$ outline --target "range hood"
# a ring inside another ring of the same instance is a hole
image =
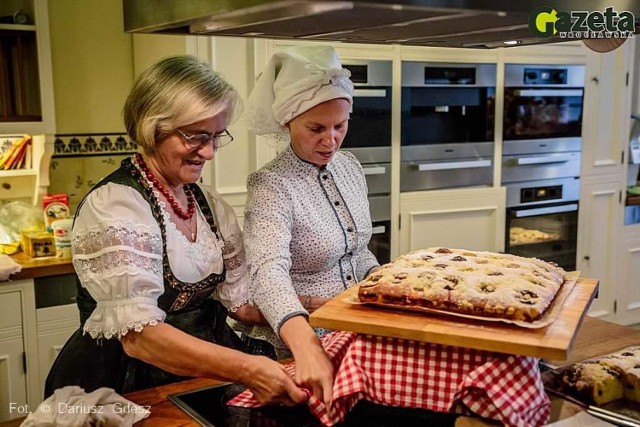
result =
[[[540,6],[549,6],[561,11],[583,10],[602,11],[611,6],[617,11],[630,10],[636,17],[636,31],[640,20],[640,2],[628,0],[561,0],[544,1],[522,0],[356,0],[349,1],[329,0],[123,0],[125,32],[254,37],[383,44],[399,44],[421,46],[469,48],[492,48],[513,45],[526,45],[567,41],[557,37],[543,38],[534,36],[529,29],[528,22],[531,12]]]

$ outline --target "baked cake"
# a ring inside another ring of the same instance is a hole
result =
[[[620,373],[595,361],[578,363],[563,373],[562,380],[565,390],[582,401],[591,404],[602,405],[623,397],[624,391]]]
[[[631,347],[619,352],[573,365],[563,372],[561,380],[561,387],[564,392],[568,393],[589,404],[603,405],[623,397],[640,403],[640,347]]]
[[[384,266],[359,284],[359,301],[380,304],[435,309],[473,315],[531,322],[538,319],[551,303],[565,280],[565,271],[557,265],[533,258],[526,258],[508,254],[436,247],[409,253]]]

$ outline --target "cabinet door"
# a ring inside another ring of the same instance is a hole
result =
[[[5,17],[19,10],[29,15],[29,22],[25,25],[10,23],[0,23],[0,42],[3,60],[6,56],[7,61],[0,62],[0,74],[3,78],[0,84],[0,104],[3,108],[0,118],[0,133],[12,133],[16,131],[32,134],[55,134],[55,119],[53,95],[52,67],[47,0],[13,0],[0,2],[0,16]]]
[[[502,188],[485,188],[402,193],[400,199],[400,215],[401,219],[399,249],[401,254],[414,250],[435,246],[493,251],[504,251],[505,233],[505,207],[506,193]]]
[[[76,331],[80,324],[78,307],[74,304],[68,304],[57,306],[37,309],[38,346],[40,383],[39,393],[42,396],[44,392],[44,384],[49,371],[59,352],[70,336]]]
[[[24,367],[24,352],[23,329],[20,291],[3,292],[0,283],[0,421],[15,418],[26,415],[24,411],[27,403],[26,383],[27,379]]]
[[[584,179],[583,184],[579,216],[577,269],[581,271],[581,276],[599,280],[598,297],[594,300],[589,311],[589,315],[613,321],[614,317],[615,290],[617,286],[618,278],[617,252],[619,243],[618,238],[618,232],[621,221],[619,194],[620,194],[620,181],[599,182],[592,179]]]
[[[619,291],[620,297],[617,306],[618,315],[617,322],[627,325],[640,323],[640,225],[625,227],[623,241],[620,256],[620,270]]]
[[[591,52],[588,56],[584,103],[583,136],[582,176],[614,174],[622,173],[623,157],[629,139],[630,119],[630,107],[632,94],[629,88],[629,72],[632,67],[634,40],[632,39],[620,48],[605,54]]]

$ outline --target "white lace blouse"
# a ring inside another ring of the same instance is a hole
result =
[[[84,325],[84,332],[95,338],[120,338],[130,330],[140,331],[145,325],[154,325],[165,319],[166,313],[158,307],[157,300],[164,291],[162,264],[162,240],[160,228],[153,216],[150,206],[137,190],[124,185],[109,182],[88,195],[75,222],[72,233],[73,264],[82,284],[96,301],[97,306]],[[164,203],[160,202],[166,228],[168,260],[175,277],[183,282],[197,282],[214,273],[220,273],[223,268],[222,244],[217,239],[200,210],[197,210],[197,240],[192,243],[178,230],[165,209]],[[214,297],[222,302],[229,310],[234,311],[248,301],[248,276],[241,233],[233,210],[214,192],[204,191],[223,239],[233,251],[224,255],[227,262],[226,281],[218,285]]]

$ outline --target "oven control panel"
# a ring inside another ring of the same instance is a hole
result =
[[[567,75],[568,73],[566,69],[557,69],[535,68],[524,68],[524,77],[523,82],[525,85],[536,84],[548,85],[567,84]]]
[[[553,200],[557,200],[562,199],[562,185],[552,185],[554,186],[533,187],[525,188],[521,189],[520,200],[521,203],[526,203],[542,201]]]

